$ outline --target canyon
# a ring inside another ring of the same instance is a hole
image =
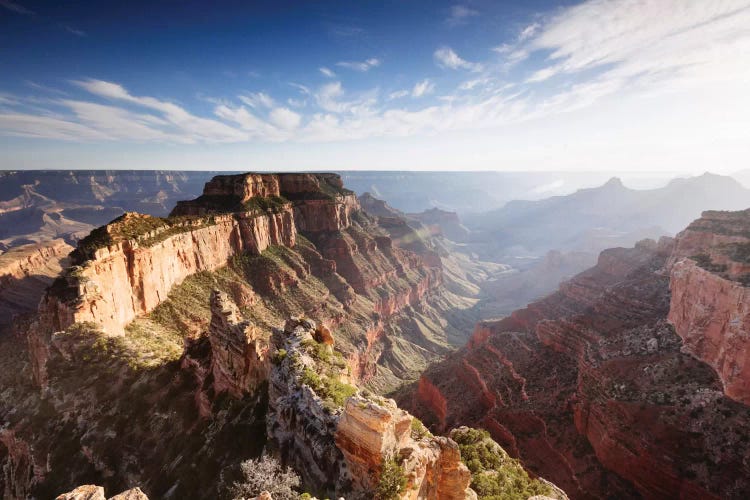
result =
[[[419,382],[396,397],[402,405],[438,431],[463,424],[486,428],[497,442],[535,472],[555,482],[574,498],[598,498],[608,495],[625,498],[743,498],[750,482],[750,409],[747,405],[745,271],[748,211],[738,212],[707,212],[673,239],[643,240],[631,248],[603,250],[596,265],[562,284],[557,292],[499,320],[479,322],[467,346],[426,371]]]
[[[519,272],[471,254],[473,233],[454,212],[439,209],[407,214],[370,195],[355,196],[335,173],[214,175],[195,199],[178,201],[167,217],[127,212],[84,236],[16,246],[0,256],[0,305],[7,313],[0,344],[0,455],[3,498],[53,498],[65,491],[104,497],[104,491],[161,498],[225,498],[242,460],[270,454],[299,473],[303,491],[322,497],[371,498],[387,478],[401,484],[397,498],[490,498],[506,495],[522,498],[740,498],[750,487],[750,373],[746,290],[750,274],[750,212],[706,212],[675,237],[640,241],[632,248],[604,249],[593,267],[560,284],[559,290],[516,311],[512,305],[533,300],[591,261],[589,252],[552,252]],[[508,313],[499,321],[482,318]]]
[[[339,383],[383,392],[417,376],[428,364],[461,344],[477,317],[470,311],[476,299],[456,295],[445,288],[440,258],[425,243],[418,254],[394,244],[388,229],[361,209],[355,195],[344,188],[338,176],[329,174],[245,174],[214,177],[196,200],[178,203],[167,219],[128,212],[80,240],[68,259],[68,265],[43,296],[36,317],[12,338],[25,337],[28,348],[10,355],[18,342],[3,342],[3,405],[3,488],[8,498],[55,495],[83,484],[101,485],[107,491],[121,491],[138,486],[153,497],[213,498],[224,486],[218,475],[245,457],[256,456],[275,442],[279,455],[287,457],[312,426],[366,417],[342,417],[337,407],[356,415],[365,398],[353,407],[338,400],[336,409],[310,396],[305,402],[305,419],[287,422],[288,412],[275,410],[280,401],[274,352],[297,352],[272,341],[272,333],[292,315],[303,314],[317,324],[322,345],[336,344],[336,356],[347,369]],[[358,478],[360,490],[373,487],[384,459],[404,454],[413,498],[434,498],[450,490],[453,499],[468,496],[469,472],[462,464],[455,444],[443,437],[422,445],[405,437],[403,423],[412,421],[392,403],[375,401],[372,412],[398,415],[398,438],[377,457],[370,452],[370,479]],[[297,464],[306,485],[318,491],[348,491],[354,483],[333,484],[305,473],[313,464]],[[336,434],[351,463],[346,470],[355,467],[364,446],[352,432]],[[296,374],[285,389],[297,395],[302,388]],[[290,433],[297,438],[289,444],[279,437]],[[399,236],[408,236],[409,227],[397,227]],[[288,426],[283,434],[274,425]]]

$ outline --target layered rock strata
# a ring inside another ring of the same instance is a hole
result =
[[[721,381],[711,367],[682,351],[694,352],[680,320],[692,326],[695,345],[711,346],[725,333],[734,333],[734,342],[741,338],[742,324],[726,319],[733,316],[716,303],[733,304],[733,314],[743,314],[744,295],[732,291],[735,285],[709,288],[701,268],[675,257],[685,245],[678,241],[642,242],[632,249],[610,249],[602,253],[596,266],[560,286],[559,291],[499,321],[480,323],[468,347],[428,371],[413,391],[399,399],[405,407],[441,430],[460,424],[483,426],[511,454],[521,458],[525,465],[561,486],[573,498],[597,498],[608,494],[623,498],[741,498],[750,486],[750,469],[746,459],[750,450],[750,408],[725,396]],[[715,350],[725,361],[731,353],[735,367],[742,366],[743,351]],[[711,327],[712,323],[737,326],[733,329]],[[708,359],[709,348],[701,350]]]
[[[60,238],[48,242],[26,245],[14,248],[0,256],[0,328],[9,326],[16,316],[35,311],[46,289],[67,264],[67,256],[74,249]]]
[[[268,341],[251,322],[242,318],[236,305],[227,295],[219,291],[213,291],[211,298],[212,317],[208,332],[211,348],[211,367],[214,387],[217,393],[227,392],[239,398],[246,394],[252,394],[267,380],[269,367]]]
[[[712,366],[721,378],[725,394],[738,401],[750,405],[750,288],[750,211],[734,212],[717,212],[709,211],[677,236],[675,250],[669,261],[671,298],[669,319],[682,339],[684,350]]]

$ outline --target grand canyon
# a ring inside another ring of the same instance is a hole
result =
[[[741,498],[750,487],[750,386],[746,331],[750,211],[706,211],[678,233],[602,251],[592,266],[582,254],[544,247],[527,270],[483,259],[470,249],[488,234],[444,209],[408,214],[367,193],[357,197],[336,174],[252,173],[214,175],[195,199],[179,202],[163,217],[127,211],[92,232],[18,243],[3,254],[2,419],[2,489],[6,498],[142,498],[228,498],[242,461],[270,454],[300,476],[300,490],[321,497],[367,498],[378,495],[395,468],[400,478],[397,498]],[[492,319],[501,293],[516,294],[517,309],[498,319]],[[709,192],[717,181],[704,176],[693,181]],[[142,182],[165,177],[147,174]]]
[[[750,496],[750,0],[327,0],[105,1],[0,0],[0,500],[747,500]]]

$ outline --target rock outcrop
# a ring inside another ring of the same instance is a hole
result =
[[[286,323],[284,330],[275,331],[276,362],[271,372],[269,395],[268,435],[272,445],[284,462],[292,465],[301,474],[306,490],[362,499],[376,490],[386,461],[393,460],[400,466],[406,479],[406,485],[398,496],[403,499],[456,499],[477,498],[469,486],[470,472],[462,462],[456,443],[445,437],[412,437],[413,417],[397,407],[395,401],[377,397],[364,397],[355,387],[348,385],[345,367],[325,344],[319,344],[314,340],[316,325],[310,320],[293,318]]]
[[[732,286],[715,287],[709,283],[715,278],[689,261],[674,258],[686,245],[678,241],[642,242],[632,249],[604,250],[596,266],[560,286],[559,291],[501,320],[481,323],[467,347],[426,372],[416,388],[398,399],[405,407],[439,430],[462,424],[486,428],[495,440],[532,470],[560,485],[573,498],[597,498],[606,494],[624,498],[741,498],[750,486],[750,471],[746,458],[750,450],[750,408],[725,396],[720,380],[710,366],[688,354],[700,346],[704,357],[716,366],[726,366],[731,355],[734,373],[741,380],[744,351],[719,348],[725,333],[734,338],[725,345],[734,346],[744,330],[742,321],[732,323],[733,314],[742,316],[744,296]],[[730,386],[739,392],[741,385],[736,382]]]
[[[107,500],[103,487],[92,485],[84,485],[78,487],[71,491],[57,496],[55,500]],[[108,500],[148,500],[148,497],[137,487],[128,490],[109,498]]]
[[[92,245],[97,244],[96,238],[102,235],[103,245],[92,250],[90,258],[83,261],[55,283],[46,297],[42,313],[55,331],[63,330],[75,323],[91,322],[99,325],[109,335],[122,335],[126,325],[139,315],[147,313],[166,299],[172,287],[181,283],[185,278],[198,272],[214,270],[226,265],[229,258],[243,252],[260,253],[271,245],[294,246],[296,234],[291,209],[287,208],[277,213],[243,213],[215,216],[170,224],[159,224],[160,220],[138,214],[127,214],[101,229],[101,234],[90,236]],[[88,245],[86,238],[80,245]],[[137,236],[129,237],[135,231]],[[140,233],[142,227],[148,228]]]
[[[720,376],[726,395],[746,404],[750,404],[750,287],[750,211],[736,212],[707,212],[677,236],[675,250],[670,259],[670,278],[671,299],[669,319],[682,339],[684,350],[712,366]]]
[[[242,319],[236,305],[227,295],[220,291],[213,291],[210,299],[212,315],[208,333],[211,347],[211,366],[214,387],[217,393],[228,392],[239,399],[245,394],[253,394],[267,379],[270,364],[268,354],[268,340],[250,321]]]

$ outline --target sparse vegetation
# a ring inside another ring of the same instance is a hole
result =
[[[126,213],[106,225],[97,228],[79,242],[77,247],[72,254],[75,262],[79,264],[92,259],[96,250],[115,244],[119,241],[136,240],[142,246],[152,246],[164,240],[173,235],[188,231],[213,223],[213,217],[204,218],[189,216],[162,218]],[[152,236],[144,237],[155,231],[159,233]]]
[[[481,500],[523,500],[535,495],[548,495],[552,493],[552,489],[548,484],[535,479],[531,479],[518,461],[512,458],[498,445],[491,438],[488,432],[480,429],[462,428],[452,431],[451,436],[459,445],[462,460],[467,466],[471,472],[472,478],[471,486]]]
[[[286,357],[288,352],[284,349],[279,349],[274,355],[272,361],[273,363],[277,365],[281,364]]]
[[[234,500],[238,500],[254,498],[264,491],[269,492],[274,500],[296,500],[300,497],[296,490],[300,484],[300,477],[289,467],[284,467],[274,458],[265,455],[258,459],[246,460],[240,464],[242,479],[233,483],[230,488],[230,492]]]
[[[428,437],[432,437],[432,435],[420,419],[414,417],[411,423],[411,437],[416,440],[422,439]]]
[[[375,494],[376,500],[395,500],[399,498],[399,494],[406,487],[407,481],[405,474],[404,469],[395,459],[391,458],[383,462],[379,480]]]
[[[357,389],[351,385],[341,382],[338,377],[325,375],[321,376],[309,367],[305,367],[302,372],[301,377],[301,383],[308,385],[320,397],[331,402],[337,407],[342,407],[347,398],[356,394]]]
[[[716,264],[712,262],[710,255],[703,253],[691,256],[698,266],[710,272],[719,273],[726,272],[728,266],[721,264]]]

